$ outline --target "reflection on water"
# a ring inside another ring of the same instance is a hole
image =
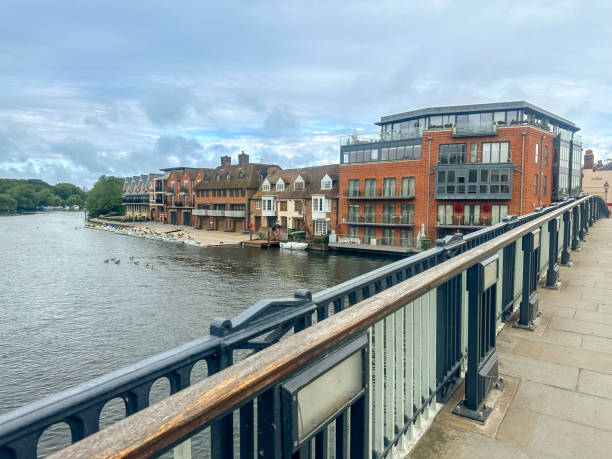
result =
[[[330,254],[314,251],[264,250],[256,248],[224,247],[201,248],[83,229],[83,213],[52,213],[0,218],[1,253],[3,262],[0,306],[3,319],[0,325],[0,414],[50,394],[208,334],[208,327],[214,317],[230,318],[260,299],[291,296],[296,288],[307,288],[316,292],[386,264],[394,260],[385,258]],[[103,262],[111,257],[121,260],[119,264]]]

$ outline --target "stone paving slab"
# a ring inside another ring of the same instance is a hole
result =
[[[538,290],[542,315],[536,322],[536,332],[514,329],[508,323],[497,337],[500,374],[512,382],[509,395],[493,390],[487,402],[496,414],[488,426],[457,417],[450,412],[459,399],[464,398],[464,388],[460,387],[410,454],[413,458],[538,458],[543,457],[612,458],[612,236],[612,220],[602,219],[592,227],[586,241],[581,243],[581,251],[572,253],[573,267],[561,267],[561,290]]]

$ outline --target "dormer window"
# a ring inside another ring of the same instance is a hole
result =
[[[326,174],[321,181],[321,189],[324,190],[331,190],[332,186],[332,179]]]
[[[265,191],[270,191],[270,184],[267,179],[263,182],[262,186],[262,190]]]
[[[221,180],[220,179],[220,175],[218,174],[216,174],[215,179],[217,181]]]
[[[208,182],[209,178],[208,175],[205,175],[203,179],[205,181],[203,182]]]
[[[230,180],[231,176],[229,172],[226,174],[226,180]]]
[[[261,180],[264,178],[263,173],[260,172],[258,175],[258,179]]]
[[[305,188],[305,183],[303,179],[299,174],[298,176],[294,182],[294,190],[297,191],[303,191]]]
[[[239,179],[243,179],[244,177],[244,175],[242,171],[240,171],[239,174]]]
[[[283,191],[285,189],[285,185],[283,180],[281,179],[279,179],[276,184],[276,190],[279,191]]]

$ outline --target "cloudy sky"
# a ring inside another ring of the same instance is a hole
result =
[[[582,129],[586,148],[594,148],[597,160],[612,156],[612,7],[608,1],[473,2],[436,0],[424,1],[222,1],[63,1],[0,0],[0,177],[39,178],[54,183],[66,180],[89,188],[100,174],[133,175],[172,166],[209,166],[217,163],[220,155],[246,151],[255,159],[290,167],[338,162],[340,135],[355,131],[373,131],[380,116],[429,106],[516,100],[525,100],[576,122]]]

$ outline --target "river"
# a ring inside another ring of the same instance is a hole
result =
[[[393,258],[329,253],[313,251],[300,252],[233,247],[196,247],[120,235],[83,228],[83,212],[53,212],[45,214],[0,217],[0,251],[3,263],[0,296],[0,414],[7,411],[207,334],[210,322],[215,317],[230,318],[260,299],[291,296],[296,288],[306,288],[316,292],[391,262]],[[119,264],[103,262],[112,257],[119,259]]]

